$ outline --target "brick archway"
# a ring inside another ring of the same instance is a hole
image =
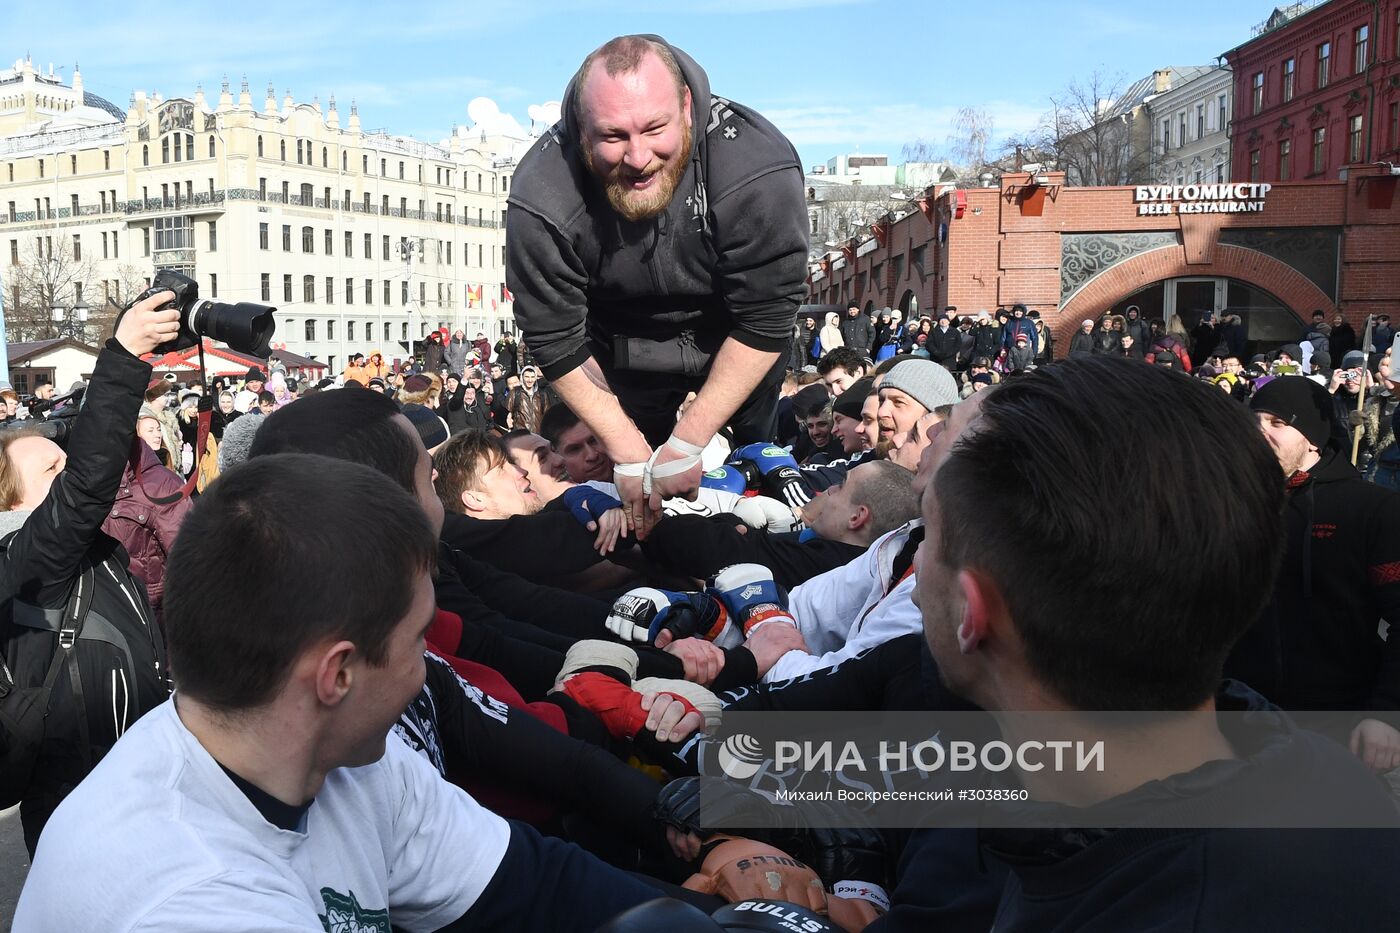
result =
[[[1183,277],[1228,277],[1243,281],[1269,292],[1297,316],[1300,309],[1322,309],[1330,320],[1337,307],[1314,283],[1288,264],[1251,249],[1217,243],[1210,264],[1186,264],[1184,250],[1179,246],[1165,247],[1140,254],[1111,267],[1089,281],[1061,308],[1053,329],[1056,347],[1068,348],[1070,339],[1083,319],[1097,319],[1117,302],[1139,290],[1162,280]]]

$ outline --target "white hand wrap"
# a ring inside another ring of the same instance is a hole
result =
[[[632,688],[640,693],[667,693],[682,697],[694,705],[704,718],[704,732],[713,733],[721,724],[723,705],[719,698],[706,687],[684,680],[649,677],[635,681]]]

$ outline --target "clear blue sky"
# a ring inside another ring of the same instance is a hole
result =
[[[958,108],[974,105],[992,113],[998,137],[1027,130],[1069,80],[1096,70],[1131,81],[1163,65],[1212,64],[1216,55],[1244,41],[1276,5],[1270,0],[1188,0],[1138,7],[1108,0],[982,4],[905,0],[664,0],[640,6],[590,0],[446,0],[246,3],[62,1],[0,3],[0,61],[7,65],[28,52],[45,70],[52,61],[67,78],[78,61],[88,89],[124,107],[133,88],[191,97],[197,83],[214,99],[225,73],[235,94],[245,73],[259,109],[268,81],[300,101],[337,95],[344,120],[350,99],[358,99],[363,126],[437,142],[456,124],[467,124],[467,101],[483,94],[528,126],[527,107],[559,98],[567,80],[587,52],[618,33],[655,31],[690,53],[709,71],[714,92],[758,108],[790,136],[809,165],[843,152],[888,153],[895,162],[904,143],[923,138],[942,149]]]

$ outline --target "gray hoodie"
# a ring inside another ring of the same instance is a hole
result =
[[[685,333],[684,369],[657,371],[698,372],[730,335],[750,347],[771,352],[787,350],[797,309],[806,290],[807,219],[800,162],[790,142],[759,113],[711,94],[705,72],[687,54],[669,45],[691,90],[693,143],[689,163],[668,208],[655,219],[634,223],[623,220],[609,205],[601,186],[584,165],[573,115],[577,90],[571,83],[564,96],[562,119],[543,135],[522,160],[512,181],[507,219],[507,284],[514,294],[514,314],[527,344],[548,379],[553,380],[577,367],[598,348],[603,366],[623,368],[627,361],[613,359],[616,337],[666,341]]]

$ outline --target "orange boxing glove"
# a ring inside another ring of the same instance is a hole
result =
[[[787,901],[821,914],[827,913],[827,894],[821,880],[812,869],[775,847],[748,839],[718,835],[710,838],[724,840],[707,854],[699,871],[684,882],[682,887],[700,892],[720,896],[731,904],[751,899]]]
[[[562,684],[562,691],[582,707],[595,714],[614,738],[631,740],[645,724],[649,713],[641,707],[641,693],[601,672],[589,671],[569,676]],[[699,712],[686,697],[668,693],[685,706],[685,713]]]

